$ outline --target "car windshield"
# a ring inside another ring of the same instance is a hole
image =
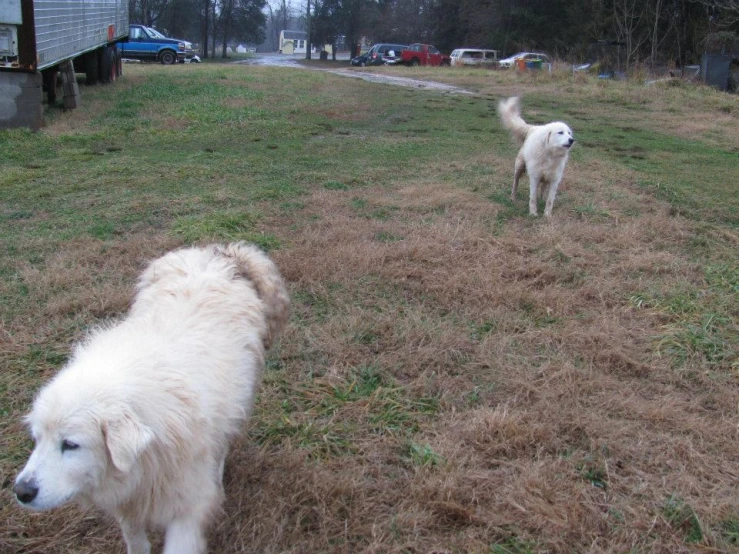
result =
[[[519,52],[509,57],[508,59],[517,58],[522,57],[528,53],[525,52]]]

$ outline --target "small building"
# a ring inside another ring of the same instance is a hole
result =
[[[279,44],[279,52],[283,54],[305,54],[307,47],[307,33],[303,31],[282,30],[280,33]]]
[[[307,33],[303,31],[298,31],[282,30],[280,34],[279,42],[280,46],[279,52],[283,54],[305,54],[307,47]],[[313,44],[311,48],[311,52],[316,54],[322,51],[326,51],[330,56],[332,53],[332,46],[328,44],[322,46]]]

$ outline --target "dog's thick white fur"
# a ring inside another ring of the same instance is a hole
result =
[[[566,165],[570,148],[574,142],[573,133],[569,126],[562,122],[555,122],[544,125],[529,125],[521,118],[520,101],[517,96],[500,101],[499,106],[499,113],[502,123],[512,134],[514,138],[521,147],[515,161],[511,199],[515,201],[519,180],[524,172],[528,173],[530,182],[529,201],[529,211],[531,215],[538,216],[537,203],[537,192],[542,196],[546,193],[545,216],[551,217],[554,200]]]
[[[129,554],[147,554],[151,551],[146,531],[149,526],[166,529],[165,554],[193,554],[205,552],[207,524],[223,499],[222,476],[229,442],[250,412],[264,362],[265,350],[289,318],[289,296],[276,266],[259,248],[242,243],[176,250],[152,262],[140,278],[134,302],[127,317],[113,325],[96,330],[75,349],[68,364],[39,392],[27,421],[36,446],[16,481],[14,490],[20,503],[34,510],[52,509],[69,501],[98,506],[116,518],[121,527]]]

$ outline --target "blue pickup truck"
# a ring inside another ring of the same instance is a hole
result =
[[[191,43],[184,40],[169,38],[153,28],[138,24],[131,24],[129,28],[129,37],[123,41],[119,42],[118,46],[122,53],[122,58],[135,59],[146,61],[156,61],[167,65],[190,60],[194,54]]]

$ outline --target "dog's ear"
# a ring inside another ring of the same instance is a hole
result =
[[[116,468],[125,473],[129,471],[136,460],[154,439],[154,434],[152,430],[140,422],[137,417],[129,413],[125,413],[104,423],[103,430],[106,445],[113,463]]]

